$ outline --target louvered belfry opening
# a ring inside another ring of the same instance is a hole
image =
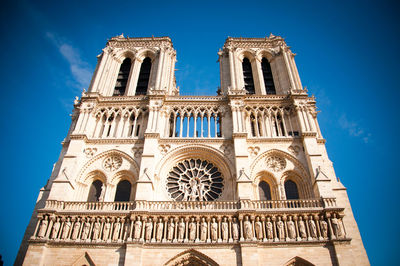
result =
[[[131,60],[130,58],[126,58],[121,65],[118,75],[114,91],[113,96],[121,96],[125,94],[126,89],[130,72],[131,66]]]
[[[141,66],[138,81],[136,91],[136,95],[146,95],[149,81],[151,68],[152,65],[151,60],[149,57],[146,57],[143,61]]]
[[[264,82],[267,94],[272,95],[276,94],[275,86],[274,84],[272,72],[270,64],[266,58],[263,58],[261,63]]]
[[[255,94],[255,90],[254,83],[253,75],[252,71],[251,64],[248,58],[244,58],[242,63],[244,82],[244,86],[247,92],[247,94]]]

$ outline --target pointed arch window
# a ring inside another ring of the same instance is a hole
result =
[[[272,199],[271,195],[271,191],[270,187],[268,183],[264,181],[261,181],[258,186],[259,195],[259,199],[262,200],[270,200]]]
[[[294,181],[290,180],[287,180],[284,184],[285,191],[286,197],[286,199],[290,200],[293,199],[299,199],[299,194],[297,185]]]
[[[113,201],[124,201],[122,202],[128,201],[130,200],[131,192],[131,187],[132,187],[131,183],[127,180],[123,180],[118,183],[115,196],[115,200]]]
[[[266,93],[270,95],[276,94],[275,86],[274,84],[271,67],[269,62],[268,62],[267,58],[263,57],[261,62],[262,70],[264,81],[265,86],[266,90]]]
[[[130,58],[126,58],[121,65],[119,70],[117,79],[114,91],[113,96],[120,96],[125,94],[126,89],[130,72],[131,66],[131,60]]]
[[[90,187],[87,201],[90,202],[98,202],[100,199],[101,194],[102,190],[103,183],[99,180],[95,180],[91,185]]]
[[[243,60],[242,65],[244,81],[244,86],[247,91],[247,94],[255,94],[255,91],[254,82],[251,64],[248,58],[245,57]]]
[[[151,68],[152,65],[151,60],[149,57],[146,57],[142,62],[139,74],[138,81],[136,89],[136,95],[146,95],[149,81]]]

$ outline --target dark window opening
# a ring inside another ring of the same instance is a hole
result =
[[[268,183],[264,181],[261,181],[258,186],[259,195],[259,199],[262,200],[272,200],[271,193],[270,187]]]
[[[254,80],[253,77],[252,71],[251,64],[248,58],[244,58],[242,64],[244,81],[245,89],[247,90],[247,94],[255,94]]]
[[[297,131],[289,131],[288,135],[289,133],[289,136],[299,136],[299,132]]]
[[[264,81],[265,86],[267,95],[268,94],[276,94],[276,92],[273,79],[272,72],[270,64],[266,58],[263,58],[261,63]]]
[[[130,200],[131,188],[131,184],[129,181],[125,180],[123,180],[118,183],[115,196],[115,200],[113,201],[128,201]]]
[[[95,180],[91,185],[90,187],[87,201],[90,202],[98,202],[100,198],[103,184],[100,180]]]
[[[121,65],[118,75],[114,91],[113,96],[121,96],[125,94],[127,84],[131,67],[131,59],[127,58],[126,58]]]
[[[284,184],[285,189],[286,197],[288,200],[295,199],[299,199],[299,195],[298,190],[296,183],[291,180],[287,180]]]
[[[138,81],[136,89],[136,95],[146,95],[149,81],[151,68],[152,65],[151,60],[149,57],[146,57],[142,62],[139,74]]]

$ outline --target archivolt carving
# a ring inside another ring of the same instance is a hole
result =
[[[139,167],[134,159],[124,152],[117,150],[111,150],[104,152],[96,156],[87,162],[82,168],[77,176],[76,181],[85,183],[87,179],[88,173],[95,171],[99,171],[100,168],[104,158],[115,156],[117,156],[121,157],[121,160],[124,159],[119,168],[119,169],[123,170],[127,170],[133,173],[134,176],[138,176],[139,171]]]
[[[302,176],[307,177],[307,179],[309,179],[309,175],[305,168],[304,167],[296,158],[289,154],[283,151],[272,149],[261,154],[254,160],[250,167],[250,175],[253,180],[258,171],[264,170],[266,166],[264,161],[266,158],[274,155],[283,158],[287,160],[286,170],[292,170],[296,172]]]
[[[184,265],[205,266],[218,266],[218,264],[213,260],[207,256],[193,249],[191,249],[180,253],[174,257],[164,264],[164,266],[179,266]]]

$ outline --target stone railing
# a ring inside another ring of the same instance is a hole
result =
[[[105,212],[114,211],[118,212],[125,211],[164,211],[192,211],[196,212],[201,211],[217,211],[228,212],[240,210],[247,210],[251,209],[258,210],[306,210],[326,208],[336,208],[336,200],[333,198],[323,198],[319,199],[284,200],[256,201],[247,200],[235,201],[184,201],[180,202],[172,201],[144,201],[120,202],[68,202],[51,200],[47,200],[45,205],[44,210],[69,211],[107,211]]]

